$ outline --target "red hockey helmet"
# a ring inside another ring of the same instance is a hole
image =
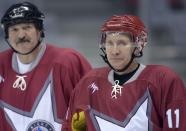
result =
[[[103,33],[101,43],[101,47],[105,43],[106,35],[107,32],[122,32],[131,34],[133,39],[134,39],[135,44],[137,44],[138,49],[141,51],[147,43],[147,32],[146,28],[143,23],[137,16],[127,15],[122,15],[120,16],[114,15],[102,26],[101,31]]]

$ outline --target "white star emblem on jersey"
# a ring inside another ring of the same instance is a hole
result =
[[[99,127],[100,131],[148,131],[148,119],[146,113],[147,109],[148,97],[138,109],[134,116],[132,116],[130,120],[126,125],[125,127],[123,122],[116,122],[118,120],[115,120],[115,122],[110,122],[109,120],[106,120],[98,116],[95,116],[95,118]],[[120,124],[117,124],[118,123]]]
[[[54,116],[52,107],[51,92],[51,85],[49,84],[47,88],[41,98],[33,114],[33,116],[25,116],[11,110],[5,107],[4,108],[5,111],[12,123],[14,127],[17,131],[27,131],[29,124],[30,124],[35,121],[39,120],[43,120],[46,121],[52,125],[55,131],[60,131],[62,126],[61,124],[54,121]]]

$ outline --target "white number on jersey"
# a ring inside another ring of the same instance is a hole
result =
[[[168,121],[168,126],[169,128],[173,128],[173,124],[172,115],[172,109],[168,109],[166,113]],[[175,128],[179,128],[179,122],[180,114],[179,109],[175,109],[177,110],[174,110],[174,114],[176,117],[176,122],[175,120],[176,123]]]

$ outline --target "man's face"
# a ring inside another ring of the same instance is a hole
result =
[[[8,30],[8,37],[9,35],[8,40],[10,45],[17,51],[21,53],[26,53],[30,51],[37,45],[40,38],[41,31],[40,33],[40,31],[36,29],[35,25],[32,23],[19,23],[21,24],[17,24],[9,27]]]
[[[135,47],[134,48],[134,44],[129,37],[129,36],[123,34],[117,33],[109,33],[108,35],[107,33],[105,44],[106,52],[108,60],[113,67],[114,68],[119,70],[126,66],[130,60]]]

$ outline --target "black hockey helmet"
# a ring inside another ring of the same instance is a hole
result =
[[[8,36],[8,28],[13,25],[21,23],[34,23],[37,29],[39,29],[42,33],[41,32],[41,37],[44,37],[44,29],[43,24],[44,14],[41,12],[39,10],[36,6],[29,2],[23,2],[21,3],[13,4],[5,13],[1,20],[1,25],[5,32],[5,37],[7,40]]]

